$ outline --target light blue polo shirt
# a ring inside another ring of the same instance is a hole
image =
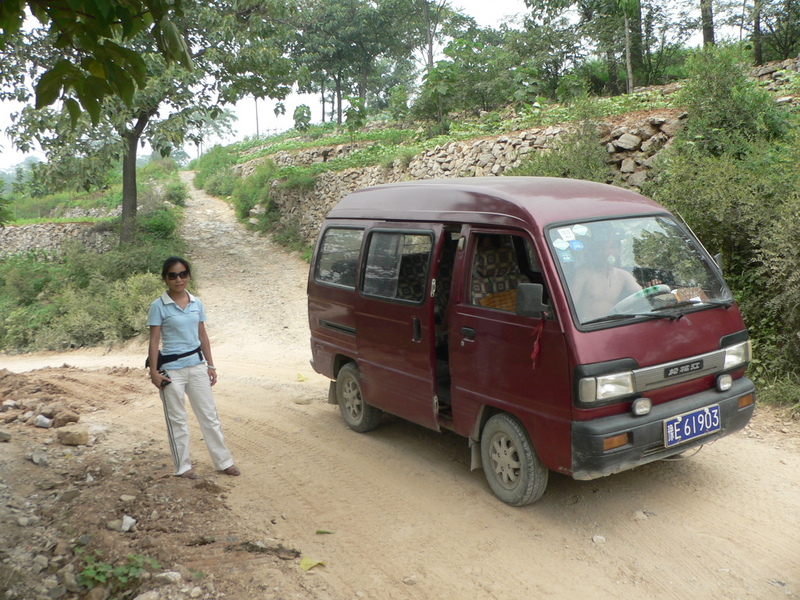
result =
[[[181,354],[195,349],[200,346],[199,335],[199,323],[207,320],[201,300],[189,293],[189,302],[185,309],[181,309],[169,295],[167,291],[162,296],[150,304],[147,326],[161,326],[162,354]],[[194,366],[202,362],[198,354],[194,354],[166,364],[162,367],[167,370],[175,370],[186,367]]]

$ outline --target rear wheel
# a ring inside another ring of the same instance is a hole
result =
[[[358,432],[366,432],[374,429],[379,425],[382,415],[382,411],[369,405],[363,400],[358,369],[354,363],[348,363],[340,370],[336,380],[336,389],[338,404],[343,418],[350,428]]]
[[[500,413],[490,418],[484,427],[481,437],[481,453],[484,473],[491,488],[495,495],[507,504],[514,506],[523,506],[536,501],[544,494],[548,479],[548,470],[541,462],[536,454],[528,435],[521,423],[514,417],[506,413]]]

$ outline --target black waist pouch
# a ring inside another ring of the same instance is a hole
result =
[[[200,345],[196,349],[185,353],[179,354],[164,355],[159,350],[157,365],[157,369],[161,370],[163,365],[170,362],[196,354],[199,354],[201,361],[203,358]],[[149,368],[150,363],[148,355],[145,364],[145,368]]]

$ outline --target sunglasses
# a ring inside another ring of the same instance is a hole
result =
[[[186,279],[188,278],[190,274],[187,270],[184,270],[180,272],[171,272],[167,273],[167,278],[170,280],[176,280],[177,278]]]

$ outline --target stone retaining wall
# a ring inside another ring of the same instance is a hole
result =
[[[563,126],[550,126],[465,141],[454,141],[421,153],[406,164],[399,158],[390,166],[373,166],[336,172],[329,172],[319,175],[312,189],[284,189],[279,181],[272,181],[270,196],[282,212],[282,222],[299,226],[302,237],[310,244],[314,242],[325,215],[339,200],[352,191],[369,186],[400,181],[438,178],[499,176],[518,165],[531,152],[548,152],[569,129]],[[628,187],[637,188],[645,181],[653,159],[669,142],[685,121],[686,115],[678,111],[666,109],[638,117],[626,117],[599,126],[600,141],[608,153],[609,170],[612,176]],[[299,152],[293,164],[308,164],[317,160],[322,149]],[[263,158],[240,165],[239,172],[242,177],[251,173]],[[253,220],[265,209],[259,205],[250,213]]]
[[[457,177],[499,176],[515,166],[530,152],[548,152],[563,134],[569,131],[566,126],[552,126],[467,141],[455,141],[422,153],[405,165],[398,159],[391,167],[376,166],[321,174],[312,189],[283,189],[279,181],[272,181],[270,196],[279,208],[286,224],[298,225],[302,236],[309,244],[313,244],[325,215],[339,200],[352,191],[369,186],[406,180]],[[664,148],[683,125],[687,115],[678,111],[666,109],[662,111],[651,111],[637,121],[635,115],[599,126],[601,142],[607,150],[610,178],[627,187],[637,189],[645,182],[655,157]],[[312,164],[343,156],[353,150],[348,144],[304,150],[294,154],[282,152],[271,157],[279,166]],[[800,57],[755,68],[749,74],[771,92],[780,92],[789,72],[800,72]],[[263,158],[239,166],[240,175],[247,176]],[[668,95],[680,88],[680,83],[654,88],[664,95]],[[778,103],[798,103],[798,98],[791,95],[776,98]],[[252,221],[265,209],[260,206],[251,211]]]
[[[50,257],[60,255],[69,242],[78,242],[83,244],[88,248],[101,252],[113,247],[118,235],[110,231],[106,231],[95,223],[75,222],[72,223],[44,223],[19,226],[8,225],[0,229],[0,259],[6,256],[31,252],[40,253]]]

